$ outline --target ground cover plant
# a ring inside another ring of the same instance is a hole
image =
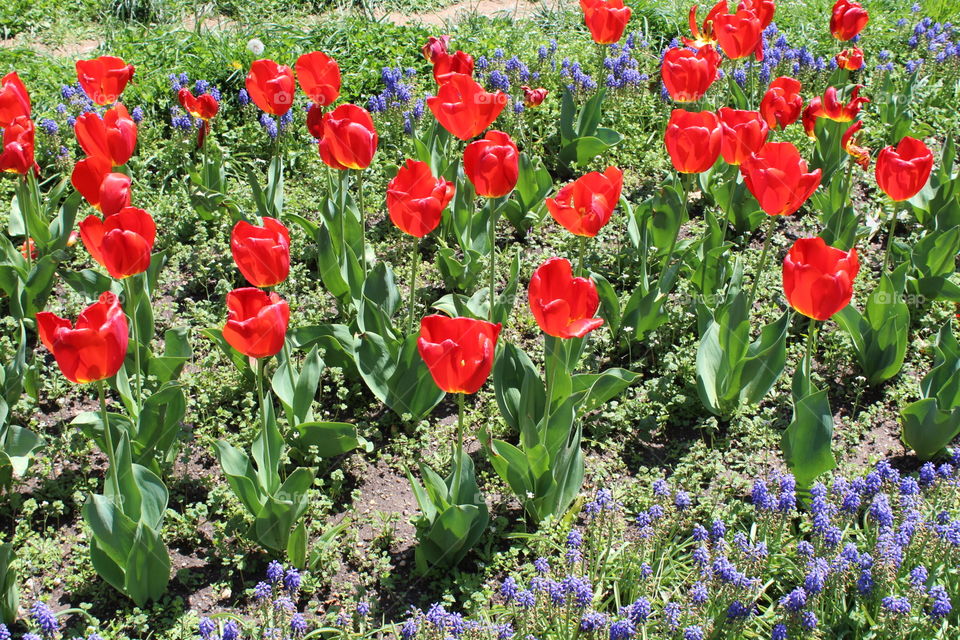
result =
[[[578,7],[533,7],[526,19],[466,12],[444,27],[370,19],[381,10],[271,4],[272,23],[245,6],[116,3],[39,21],[3,14],[0,185],[10,203],[1,244],[2,332],[0,634],[30,637],[544,637],[675,638],[952,637],[958,626],[957,392],[956,257],[960,247],[960,171],[956,144],[960,40],[949,5],[748,1],[706,7],[586,0]],[[97,41],[63,43],[64,29]]]

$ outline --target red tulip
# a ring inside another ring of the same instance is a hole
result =
[[[378,137],[373,120],[368,111],[354,104],[342,104],[331,112],[322,115],[319,148],[320,156],[324,163],[333,168],[342,170],[349,169],[363,169],[369,166],[377,149]]]
[[[36,260],[39,256],[39,252],[35,242],[34,242],[33,238],[28,238],[21,244],[20,251],[25,260],[28,256],[28,249],[29,251],[29,255],[32,260]]]
[[[856,85],[853,89],[848,103],[844,104],[839,101],[836,88],[831,86],[827,88],[822,98],[816,97],[812,99],[803,114],[803,124],[808,137],[815,137],[815,130],[817,118],[825,117],[837,122],[850,122],[857,118],[864,103],[869,103],[870,99],[858,96],[862,85]]]
[[[588,173],[560,189],[555,198],[546,198],[546,205],[553,218],[561,225],[572,233],[579,236],[594,237],[609,221],[620,199],[623,181],[623,174],[618,168],[610,166],[603,173],[595,172]]]
[[[690,10],[688,18],[690,30],[693,38],[683,38],[683,42],[688,46],[699,49],[707,45],[717,45],[717,40],[715,30],[715,24],[717,19],[720,15],[727,14],[729,10],[727,0],[719,0],[709,12],[704,21],[702,27],[698,26],[697,15],[698,5],[693,5]]]
[[[437,54],[433,60],[433,74],[438,86],[449,80],[453,74],[463,74],[468,76],[472,76],[474,69],[474,60],[470,55],[462,51],[457,51],[453,54],[445,53]]]
[[[180,104],[192,117],[200,119],[207,122],[216,116],[219,110],[219,102],[211,94],[205,93],[195,97],[188,88],[182,88],[178,93],[178,100]]]
[[[753,11],[759,19],[761,24],[761,31],[767,27],[772,23],[775,13],[776,8],[774,0],[740,0],[738,7],[738,11],[742,9]]]
[[[768,142],[757,152],[752,154],[741,166],[741,172],[748,188],[757,200],[763,211],[770,215],[789,215],[795,212],[805,203],[820,184],[822,171],[818,169],[812,172],[807,172],[807,165],[794,145],[787,142],[778,143]]]
[[[0,172],[5,172],[21,175],[25,175],[32,170],[35,174],[39,174],[39,168],[35,160],[35,129],[33,121],[27,116],[19,116],[3,130],[2,148],[0,148]]]
[[[262,358],[274,356],[282,349],[289,321],[289,304],[274,292],[268,292],[252,287],[234,289],[226,295],[228,318],[223,330],[223,337],[234,349],[251,358]]]
[[[861,69],[864,65],[864,53],[858,46],[851,49],[846,49],[837,54],[835,58],[838,67],[850,71],[855,71]]]
[[[255,287],[272,287],[284,281],[289,274],[290,260],[290,241],[289,230],[279,221],[270,217],[262,217],[262,226],[254,225],[242,220],[235,225],[231,234],[231,250],[235,263],[248,282]]]
[[[519,177],[519,153],[517,147],[508,134],[494,130],[487,133],[485,137],[471,143],[465,148],[463,166],[465,173],[475,188],[477,195],[490,198],[505,196],[513,190]]]
[[[850,40],[859,34],[867,24],[869,17],[867,12],[859,2],[848,0],[837,0],[833,8],[830,23],[830,29],[833,36],[840,41],[846,41]]]
[[[448,53],[448,45],[451,35],[442,35],[439,37],[430,36],[427,43],[421,48],[424,58],[429,62],[433,63],[438,55]]]
[[[116,102],[119,98],[127,84],[134,75],[134,66],[127,64],[120,58],[111,56],[102,56],[91,60],[78,60],[75,65],[78,80],[87,97],[97,105],[102,106]]]
[[[386,196],[386,203],[391,221],[403,232],[418,238],[424,237],[439,225],[443,211],[454,196],[455,184],[441,177],[434,177],[427,162],[408,159],[388,185]]]
[[[295,66],[297,79],[304,92],[315,105],[327,106],[336,101],[340,94],[341,82],[341,73],[337,61],[322,52],[317,51],[299,56]]]
[[[253,101],[264,112],[278,116],[283,115],[292,107],[296,86],[293,70],[288,66],[279,64],[272,60],[266,59],[261,59],[253,62],[245,81],[246,90]]]
[[[625,6],[622,0],[580,0],[580,5],[584,13],[584,22],[588,28],[594,41],[599,44],[612,44],[618,42],[621,38],[632,12],[630,8]]]
[[[880,151],[876,163],[875,172],[877,183],[887,196],[896,202],[908,200],[917,194],[926,185],[932,170],[934,160],[932,152],[923,142],[911,137],[904,137],[896,147],[889,146]]]
[[[122,209],[129,206],[131,198],[130,189],[131,181],[129,177],[121,173],[111,173],[111,161],[98,156],[92,156],[77,162],[72,172],[71,181],[73,185],[90,204],[106,216],[118,213]]]
[[[137,141],[137,126],[125,107],[120,103],[106,111],[102,119],[96,112],[87,112],[77,118],[74,129],[79,145],[88,156],[99,156],[111,162],[112,166],[121,166],[126,164],[132,155]]]
[[[528,297],[531,311],[541,329],[548,335],[559,338],[581,338],[603,324],[603,319],[594,317],[599,306],[599,297],[595,285],[590,278],[574,277],[570,262],[563,258],[555,257],[549,259],[536,269],[529,284]]]
[[[46,348],[51,351],[65,377],[73,382],[82,384],[102,380],[115,375],[123,364],[128,347],[128,324],[122,308],[116,296],[110,291],[102,293],[97,302],[90,305],[79,316],[75,326],[68,320],[49,312],[43,311],[36,314],[37,327],[40,339]]]
[[[841,142],[842,147],[864,171],[869,166],[870,158],[870,152],[867,148],[857,145],[854,138],[863,126],[863,122],[859,120],[852,124],[842,137]]]
[[[24,116],[29,117],[31,113],[31,102],[29,94],[24,84],[16,72],[10,72],[0,80],[0,128],[4,129],[10,126],[17,117]]]
[[[803,315],[821,321],[827,320],[849,304],[853,293],[853,282],[859,270],[859,263],[855,247],[848,252],[828,246],[821,237],[798,239],[784,258],[782,274],[784,292],[791,306]]]
[[[462,74],[454,74],[440,86],[436,96],[427,99],[427,104],[437,120],[446,130],[459,139],[466,141],[480,134],[494,122],[509,100],[508,96],[500,91],[489,93],[469,76]]]
[[[487,379],[492,369],[497,341],[502,325],[465,317],[453,318],[441,315],[431,315],[422,318],[418,346],[418,351],[438,387],[448,393],[460,393],[471,394],[477,392]]]
[[[680,109],[673,109],[665,133],[664,141],[674,167],[680,173],[701,173],[712,167],[720,154],[722,135],[719,118],[711,111],[691,112]]]
[[[677,102],[694,102],[701,99],[716,79],[720,63],[720,55],[713,46],[705,45],[695,52],[686,48],[672,48],[665,53],[661,67],[661,74],[663,82],[672,99]]]
[[[723,106],[718,113],[722,131],[721,152],[723,158],[728,164],[740,165],[753,153],[759,150],[766,141],[769,133],[769,127],[757,111],[738,110]]]
[[[125,207],[117,213],[109,216],[104,221],[94,215],[89,216],[79,224],[80,234],[84,245],[95,261],[105,268],[113,278],[121,279],[142,273],[150,267],[151,253],[155,241],[156,229],[154,220],[145,210],[133,207]]]
[[[524,106],[527,108],[534,108],[540,106],[548,94],[548,90],[544,88],[531,89],[528,85],[520,86],[524,96]]]
[[[800,117],[803,105],[803,100],[799,93],[801,89],[801,82],[791,77],[783,76],[777,78],[771,83],[760,104],[760,112],[766,122],[771,129],[778,127],[782,129],[796,121]]]
[[[760,20],[754,12],[746,9],[740,9],[735,13],[721,13],[715,18],[714,30],[718,43],[726,56],[731,59],[741,59],[757,52],[760,44],[758,58],[762,58],[762,28]]]

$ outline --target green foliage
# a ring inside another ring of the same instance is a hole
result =
[[[915,451],[922,460],[930,459],[951,442],[960,432],[960,346],[953,334],[952,322],[948,321],[939,331],[934,349],[935,356],[933,367],[920,383],[921,400],[907,405],[901,412],[904,442]]]

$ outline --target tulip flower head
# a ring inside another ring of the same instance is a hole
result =
[[[619,42],[632,13],[631,9],[625,6],[622,0],[580,0],[580,4],[584,14],[584,22],[588,28],[594,41],[598,44],[607,45]]]
[[[223,330],[223,337],[234,349],[251,358],[261,358],[275,356],[282,349],[289,321],[289,305],[276,292],[267,292],[257,288],[248,287],[233,290],[227,294],[228,318]]]
[[[465,148],[463,166],[466,175],[475,188],[477,195],[491,198],[504,196],[510,193],[516,185],[519,175],[519,149],[507,133],[493,130],[487,133],[485,137],[471,143]]]
[[[331,112],[323,114],[321,118],[319,144],[319,154],[324,163],[335,169],[365,169],[370,165],[377,149],[378,137],[373,120],[368,111],[354,104],[342,104]]]
[[[717,115],[710,111],[692,112],[681,109],[673,109],[665,133],[665,145],[675,169],[681,173],[701,173],[711,168],[719,157],[721,148],[722,132]]]
[[[151,215],[142,209],[131,207],[125,207],[115,214],[108,216],[105,221],[94,215],[89,216],[79,224],[80,235],[84,245],[97,263],[106,268],[112,278],[121,279],[142,273],[149,268],[156,235],[156,225]]]
[[[323,52],[316,51],[299,57],[295,66],[297,80],[304,92],[314,104],[324,107],[330,105],[339,98],[341,86],[341,73],[338,62]]]
[[[534,108],[540,106],[548,94],[548,90],[544,88],[540,88],[532,89],[528,86],[524,85],[521,88],[524,98],[524,106],[527,108]]]
[[[241,220],[232,229],[230,246],[235,263],[246,280],[255,287],[273,287],[284,281],[289,274],[290,262],[290,238],[288,229],[279,221],[270,217],[263,217],[261,226]]]
[[[433,74],[438,86],[449,80],[453,74],[461,74],[472,76],[474,69],[474,60],[470,55],[462,51],[457,51],[454,54],[446,53],[437,54],[433,60]]]
[[[195,118],[208,122],[216,116],[219,111],[219,103],[215,97],[209,93],[204,93],[198,96],[194,96],[192,92],[186,88],[181,88],[178,93],[178,101],[185,111]]]
[[[536,269],[531,279],[528,290],[528,298],[531,311],[541,329],[550,336],[565,339],[583,337],[603,324],[603,319],[595,317],[599,304],[599,297],[595,285],[590,278],[574,277],[570,262],[563,258],[555,257],[549,259]]]
[[[761,38],[763,29],[759,18],[752,10],[740,9],[733,13],[722,12],[715,18],[714,29],[718,44],[728,58],[735,60],[745,58],[757,52],[758,59],[762,59],[763,53]]]
[[[683,42],[688,46],[698,49],[710,45],[716,45],[718,41],[716,36],[715,25],[718,17],[729,12],[727,0],[719,0],[709,12],[702,23],[702,27],[698,24],[697,15],[698,5],[691,6],[688,17],[690,30],[692,38],[683,37]]]
[[[672,100],[676,102],[695,102],[702,98],[718,76],[720,61],[720,55],[713,46],[705,45],[695,52],[689,49],[676,47],[668,50],[664,56],[661,67],[662,80]]]
[[[831,86],[827,88],[823,96],[813,98],[804,112],[802,118],[805,131],[809,137],[816,137],[816,123],[819,118],[826,118],[838,122],[851,122],[857,118],[863,104],[871,102],[868,98],[858,95],[863,85],[857,85],[853,88],[849,101],[845,104],[840,102],[836,88]]]
[[[0,149],[0,171],[24,176],[32,170],[35,174],[39,174],[39,168],[35,160],[35,127],[33,121],[27,116],[19,116],[3,130],[2,145]]]
[[[106,216],[118,213],[122,209],[130,205],[131,197],[131,179],[123,173],[113,173],[110,160],[97,156],[92,156],[76,162],[71,177],[71,183],[91,205]]]
[[[742,163],[741,170],[747,187],[757,200],[762,210],[769,215],[790,215],[797,211],[809,198],[820,184],[822,172],[819,168],[812,172],[807,171],[808,165],[794,145],[787,142],[778,143],[768,142]]]
[[[778,128],[783,129],[800,118],[803,106],[803,100],[800,95],[801,85],[800,81],[788,76],[783,76],[775,79],[770,85],[761,102],[760,113],[771,129]]]
[[[466,317],[453,318],[441,315],[431,315],[423,318],[417,344],[419,353],[438,387],[448,393],[474,394],[481,388],[489,376],[492,369],[497,341],[502,325]]]
[[[567,230],[578,236],[595,237],[611,218],[613,212],[619,202],[623,183],[623,174],[618,168],[610,166],[603,173],[595,172],[588,173],[560,189],[555,197],[546,199],[547,208],[554,219]]]
[[[245,80],[245,88],[252,101],[263,111],[271,115],[281,116],[287,113],[292,106],[296,85],[293,71],[289,66],[281,65],[270,59],[261,59],[253,62]]]
[[[80,313],[75,326],[68,320],[44,311],[36,313],[37,330],[41,341],[54,356],[61,370],[70,381],[82,384],[102,380],[114,376],[123,364],[128,344],[128,322],[116,295],[109,291],[102,294],[97,302],[93,303]]]
[[[477,136],[489,127],[496,119],[509,101],[509,96],[499,91],[490,93],[468,75],[455,73],[440,86],[436,95],[427,99],[427,104],[437,120],[446,130],[456,137],[465,141]]]
[[[863,122],[857,119],[847,130],[842,137],[841,142],[842,147],[861,168],[865,170],[869,166],[870,160],[870,150],[857,144],[855,140],[856,135],[862,128]]]
[[[849,304],[853,294],[853,282],[859,270],[859,263],[856,250],[844,251],[827,245],[821,237],[798,239],[784,258],[782,273],[784,292],[791,306],[800,313],[815,320],[826,321]]]
[[[850,71],[856,71],[861,69],[864,65],[864,52],[858,47],[854,47],[850,49],[844,49],[834,57],[838,67]]]
[[[753,153],[759,150],[766,141],[769,133],[769,127],[758,111],[738,110],[723,106],[718,113],[722,131],[721,154],[725,162],[734,165],[740,165]]]
[[[103,56],[90,60],[78,60],[75,65],[78,81],[88,98],[97,105],[102,106],[114,103],[119,99],[128,82],[132,79],[134,72],[133,65],[126,64],[121,58],[110,56]]]
[[[80,146],[88,156],[96,156],[106,159],[115,167],[125,165],[133,154],[137,140],[137,126],[125,107],[119,103],[105,112],[102,118],[96,112],[87,112],[78,117],[74,126],[75,135]]]
[[[438,55],[447,53],[451,35],[442,35],[438,37],[430,36],[427,43],[425,43],[421,49],[423,56],[428,62],[433,63]]]
[[[880,151],[876,161],[875,174],[877,182],[886,195],[896,202],[908,200],[921,191],[926,184],[931,174],[934,160],[931,150],[921,141],[911,137],[905,137],[895,146],[889,146]]]
[[[30,259],[35,260],[39,257],[39,251],[33,238],[28,238],[20,245],[20,252],[25,260],[28,256],[28,250]]]
[[[31,117],[31,100],[28,92],[17,72],[11,72],[0,78],[0,128],[5,129],[11,125],[15,119],[22,116]]]
[[[434,177],[427,163],[408,159],[388,185],[386,196],[387,207],[391,221],[403,232],[414,237],[421,238],[433,231],[441,221],[442,213],[454,196],[455,184],[441,177]]]
[[[738,10],[745,9],[753,12],[760,20],[761,31],[769,26],[773,21],[776,9],[775,0],[740,0],[738,6]]]
[[[868,13],[859,2],[848,0],[837,0],[833,8],[830,21],[830,31],[835,38],[841,41],[849,41],[859,34],[866,25],[869,19]]]

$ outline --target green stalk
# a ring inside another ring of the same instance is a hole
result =
[[[103,452],[107,455],[109,466],[108,475],[113,485],[115,506],[122,510],[122,502],[118,474],[118,470],[115,463],[116,454],[112,437],[112,431],[109,425],[108,413],[106,409],[105,394],[105,382],[101,379],[97,384],[101,414],[101,418],[104,428],[106,452]]]
[[[364,183],[363,174],[363,170],[357,170],[357,180],[358,204],[360,217],[361,235],[361,251],[360,260],[364,277],[366,279],[367,272],[365,227],[365,215],[363,189]]]
[[[137,319],[135,299],[133,286],[131,280],[133,276],[122,279],[126,294],[128,305],[128,314],[131,320],[134,345],[134,350],[136,374],[136,397],[138,412],[142,409],[142,372],[140,354],[140,343],[139,328]]]
[[[33,199],[30,193],[29,184],[29,174],[23,176],[21,183],[21,195],[28,197],[18,198],[18,203],[23,223],[26,236],[25,243],[25,251],[28,274],[32,268],[32,256],[31,243],[32,237],[30,231],[30,226],[29,221],[30,217],[28,207],[33,207]],[[29,198],[29,205],[26,203]]]
[[[286,339],[285,338],[282,349],[283,356],[285,360],[288,378],[291,388],[291,390],[295,392],[296,388],[296,383],[293,370],[292,354]]]
[[[463,446],[465,403],[465,393],[458,393],[458,411],[457,434],[454,445],[453,472],[453,482],[451,488],[451,499],[458,502],[460,498],[459,493],[459,488],[461,483],[462,471],[462,466],[461,461],[463,454]],[[454,490],[456,493],[455,497],[453,494]]]
[[[758,267],[754,276],[754,280],[747,306],[748,310],[752,307],[755,300],[758,287],[764,268],[765,268],[770,246],[772,236],[775,230],[776,220],[776,216],[769,216],[769,219],[766,231],[766,235]]]
[[[817,322],[814,318],[810,318],[807,339],[805,358],[806,358],[806,365],[807,391],[812,390],[812,375],[813,357],[816,347],[816,340]]]
[[[890,221],[890,225],[882,268],[883,272],[887,270],[890,261],[890,257],[896,226],[897,217],[896,214],[896,206],[895,204],[891,212]]]
[[[689,187],[687,183],[687,174],[681,174],[678,174],[682,193],[682,204],[684,216],[685,218],[689,218],[688,204],[689,192]],[[668,250],[663,260],[662,268],[665,268],[672,255],[677,243],[680,229],[678,228],[677,232],[672,240]]]
[[[580,277],[584,277],[584,260],[586,241],[586,236],[579,236],[579,247],[578,270],[577,275]]]
[[[410,277],[409,312],[408,329],[408,335],[414,330],[416,295],[417,273],[420,258],[418,242],[417,238],[412,238],[412,249]]]
[[[493,205],[493,199],[488,198],[486,205],[489,212],[489,233],[490,249],[489,272],[488,322],[493,322],[493,317],[495,301],[495,275],[496,253],[495,230],[496,221],[495,208]]]

